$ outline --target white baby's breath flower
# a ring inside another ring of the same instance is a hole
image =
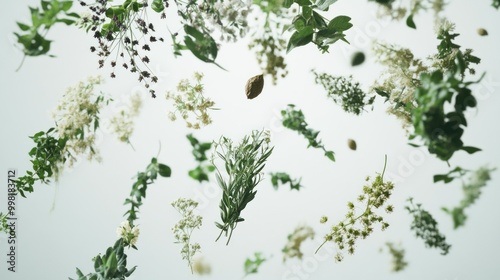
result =
[[[297,227],[296,227],[294,231],[288,236],[288,241],[282,251],[284,253],[283,260],[284,261],[288,260],[287,259],[296,257],[300,259],[302,258],[303,254],[300,249],[302,242],[308,238],[313,239],[315,234],[314,230],[309,226],[302,225]]]
[[[142,99],[139,93],[135,93],[130,96],[128,104],[120,109],[117,114],[113,116],[110,120],[110,126],[112,130],[117,136],[120,141],[128,143],[134,129],[134,123],[133,119],[139,115],[142,104]]]

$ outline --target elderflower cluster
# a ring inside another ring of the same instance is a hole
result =
[[[292,233],[288,235],[288,241],[282,251],[284,253],[283,260],[284,261],[288,260],[287,259],[296,257],[302,259],[303,254],[300,249],[302,242],[309,238],[313,239],[315,234],[314,230],[309,226],[302,225],[295,228],[295,229]]]
[[[134,93],[136,94],[131,95],[128,105],[120,109],[116,115],[111,118],[110,122],[110,126],[113,131],[118,137],[119,140],[123,142],[129,143],[130,136],[132,135],[134,128],[134,124],[133,119],[139,115],[142,104],[142,99],[139,93]]]
[[[200,251],[201,247],[198,243],[191,243],[191,235],[194,229],[199,229],[202,224],[202,217],[193,213],[198,204],[199,203],[191,199],[180,198],[170,204],[181,214],[182,218],[173,226],[172,230],[174,234],[175,242],[176,243],[184,244],[183,245],[181,252],[182,259],[187,260],[188,264],[193,272],[193,257],[196,253]]]
[[[95,131],[99,125],[99,112],[104,106],[108,104],[109,100],[104,97],[102,93],[96,94],[95,87],[104,81],[99,77],[89,77],[86,82],[81,81],[76,86],[68,88],[54,111],[53,110],[52,116],[56,123],[56,128],[60,139],[67,140],[62,154],[70,155],[68,163],[71,167],[76,160],[76,156],[82,154],[87,154],[88,161],[93,159],[100,160],[98,151],[95,147],[96,136]]]
[[[202,73],[195,72],[193,76],[194,80],[194,85],[189,80],[184,79],[179,82],[177,87],[178,95],[171,92],[167,92],[166,97],[167,100],[172,100],[176,109],[177,110],[169,112],[169,117],[171,121],[175,121],[177,118],[177,113],[184,119],[188,128],[199,129],[203,126],[213,123],[207,111],[213,108],[214,102],[203,95],[204,88],[201,82],[203,77]]]
[[[116,231],[119,238],[122,238],[124,242],[126,245],[134,247],[137,243],[140,232],[139,228],[136,226],[131,226],[130,222],[127,220],[123,222],[122,222]]]

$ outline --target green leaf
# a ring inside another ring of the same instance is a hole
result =
[[[19,22],[16,22],[18,26],[22,31],[26,31],[30,29],[30,26]]]
[[[464,147],[460,148],[469,154],[472,154],[477,152],[479,151],[483,151],[479,148],[470,146],[462,146]]]
[[[158,164],[159,172],[160,176],[165,177],[170,177],[171,175],[171,168],[164,164],[160,163]]]
[[[336,31],[341,32],[350,29],[353,25],[349,22],[351,19],[350,17],[341,15],[334,18],[329,22],[328,27],[331,31],[333,29]]]
[[[303,7],[310,6],[312,3],[308,0],[294,0],[294,2]]]
[[[61,5],[61,9],[66,12],[67,11],[72,7],[73,1],[63,1],[59,2]]]
[[[318,9],[324,11],[328,11],[330,5],[331,5],[337,1],[338,0],[317,0],[315,4]]]
[[[413,19],[413,14],[411,14],[407,17],[406,21],[406,25],[411,28],[416,29],[416,27],[415,23]]]
[[[291,5],[295,2],[292,0],[284,0],[283,3],[283,7],[287,9],[291,7]]]
[[[335,157],[333,151],[327,151],[326,153],[325,151],[325,156],[327,156],[331,161],[335,161]]]
[[[108,276],[114,276],[115,273],[117,268],[117,260],[116,256],[115,251],[112,251],[110,255],[107,260],[106,265],[107,269],[106,272]]]
[[[362,52],[356,52],[352,57],[351,61],[351,65],[354,66],[356,66],[362,64],[365,60],[365,54]]]
[[[155,12],[159,13],[163,11],[164,9],[164,7],[163,0],[153,0],[153,1],[151,5],[152,8]]]
[[[302,29],[302,30],[294,32],[290,38],[288,44],[287,49],[287,53],[288,53],[293,49],[297,47],[305,45],[311,42],[313,37],[314,30],[311,26],[307,26]]]

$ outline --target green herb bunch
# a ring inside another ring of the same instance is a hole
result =
[[[55,121],[55,126],[45,131],[41,131],[29,137],[34,141],[35,145],[28,153],[31,158],[32,170],[26,171],[26,175],[19,177],[16,182],[16,187],[19,193],[25,198],[25,192],[33,192],[33,187],[36,181],[46,184],[50,183],[51,179],[58,179],[59,175],[66,165],[70,167],[78,160],[78,157],[84,155],[90,160],[100,160],[99,152],[96,147],[96,137],[95,132],[99,128],[100,110],[109,103],[110,99],[106,98],[103,93],[95,93],[95,87],[103,82],[100,78],[90,77],[87,82],[80,82],[73,87],[69,87],[53,113],[53,117]]]
[[[50,51],[51,41],[45,37],[53,25],[59,23],[63,23],[67,25],[74,25],[79,18],[79,15],[70,11],[74,1],[41,0],[41,9],[38,7],[29,7],[30,10],[32,23],[28,24],[17,22],[20,32],[14,32],[18,43],[22,45],[24,55],[23,60],[27,56],[36,56],[45,55]]]
[[[130,269],[127,268],[127,256],[124,251],[124,247],[125,245],[124,241],[121,237],[115,243],[113,247],[108,247],[104,255],[100,254],[93,258],[95,272],[84,275],[80,269],[76,267],[76,273],[78,277],[74,280],[94,280],[113,279],[122,280],[129,277],[135,270],[137,266],[135,266]],[[72,277],[68,279],[73,280]]]
[[[222,233],[229,237],[226,245],[230,241],[233,231],[239,222],[245,221],[240,215],[249,202],[254,199],[257,191],[255,188],[262,179],[262,171],[265,166],[266,161],[273,151],[273,147],[269,147],[270,137],[267,131],[253,131],[250,136],[245,136],[239,144],[235,146],[231,140],[225,137],[221,137],[219,141],[214,143],[216,153],[220,159],[224,161],[224,169],[227,174],[227,179],[222,175],[221,170],[216,166],[214,158],[212,161],[217,171],[216,175],[217,181],[222,190],[222,197],[220,203],[221,219],[221,223],[216,222],[216,226],[222,231],[217,238],[217,240],[221,237]]]
[[[278,188],[279,183],[284,185],[285,184],[289,183],[291,191],[292,189],[298,190],[303,187],[300,183],[301,183],[301,178],[297,179],[292,179],[289,174],[288,174],[284,172],[272,172],[274,173],[270,173],[271,179],[271,181],[273,188],[277,190]]]
[[[193,258],[196,253],[200,251],[201,247],[198,243],[191,243],[191,236],[194,229],[199,229],[202,225],[202,217],[193,213],[198,204],[195,200],[180,198],[170,204],[180,213],[182,217],[174,226],[172,230],[174,234],[175,242],[183,245],[181,252],[182,259],[187,261],[192,273],[193,273]]]
[[[344,258],[342,252],[346,250],[349,254],[353,254],[355,250],[355,244],[358,239],[365,239],[373,232],[375,224],[380,223],[382,231],[389,227],[389,225],[380,214],[377,214],[377,210],[385,206],[385,212],[389,213],[393,213],[393,205],[384,206],[390,197],[394,188],[393,182],[383,180],[387,161],[385,158],[384,168],[381,174],[378,174],[370,184],[366,184],[363,188],[363,193],[357,199],[358,202],[364,204],[361,209],[362,211],[360,214],[356,213],[356,205],[352,202],[348,202],[348,211],[344,220],[333,226],[330,233],[326,234],[323,242],[316,252],[325,244],[330,241],[336,245],[338,251],[334,259],[339,262]],[[328,219],[325,215],[319,222],[326,223]],[[367,176],[366,180],[367,182],[371,179]]]
[[[208,158],[205,153],[210,150],[212,146],[211,142],[202,143],[191,134],[189,134],[186,136],[193,148],[192,153],[198,163],[197,167],[189,171],[188,174],[190,177],[200,182],[200,183],[204,181],[209,181],[209,174],[215,170],[215,166],[211,164],[207,164]]]
[[[130,193],[130,197],[126,199],[124,203],[125,205],[130,204],[130,209],[126,211],[125,216],[127,216],[127,220],[133,225],[133,222],[138,218],[137,214],[142,203],[142,199],[146,197],[146,193],[148,185],[152,184],[157,178],[159,174],[162,177],[171,177],[171,171],[170,167],[164,164],[158,162],[157,158],[152,158],[145,171],[137,174],[136,182],[132,185],[132,189]]]
[[[405,251],[402,247],[395,244],[391,242],[386,242],[385,244],[392,258],[392,266],[391,271],[396,272],[402,271],[408,266],[408,262],[405,259]]]
[[[260,252],[255,252],[254,254],[254,258],[247,258],[244,263],[244,270],[245,274],[244,277],[249,275],[258,273],[258,270],[261,265],[267,260],[264,255]]]
[[[411,230],[415,231],[416,237],[424,240],[426,247],[433,248],[438,248],[441,250],[441,254],[444,255],[448,254],[451,245],[447,243],[445,236],[441,233],[439,231],[437,222],[429,212],[423,209],[419,203],[415,204],[414,205],[412,197],[408,200],[410,205],[405,206],[405,209],[413,216],[413,220],[411,224]]]
[[[318,11],[328,11],[330,5],[338,0],[318,0],[314,3],[309,0],[284,0],[283,7],[289,9],[293,4],[297,4],[299,7],[297,14],[293,19],[289,29],[293,32],[287,44],[287,53],[297,47],[306,45],[312,42],[323,52],[328,52],[329,46],[339,40],[349,43],[345,38],[344,32],[354,26],[350,22],[350,17],[342,15],[329,20],[322,16]]]
[[[314,70],[311,70],[315,77],[315,83],[322,86],[327,92],[327,96],[333,100],[337,104],[341,105],[343,110],[346,112],[358,115],[364,110],[365,106],[372,105],[376,96],[368,98],[366,93],[360,88],[359,82],[353,82],[352,76],[346,77],[341,76],[335,77],[326,73],[319,73]]]
[[[324,146],[321,142],[321,140],[317,140],[317,137],[320,131],[314,131],[313,129],[309,128],[304,115],[301,110],[296,110],[294,104],[289,104],[286,109],[281,111],[281,114],[283,118],[282,121],[283,126],[289,129],[296,131],[300,134],[304,136],[309,142],[308,147],[319,148],[323,150],[325,154],[330,160],[335,161],[334,152],[332,151],[326,150]]]
[[[451,215],[455,230],[459,227],[464,226],[467,219],[467,215],[465,214],[465,210],[469,207],[474,204],[476,200],[480,197],[482,189],[484,188],[489,180],[491,180],[491,173],[496,169],[483,166],[478,169],[472,173],[467,182],[463,182],[462,186],[463,196],[462,200],[460,201],[458,205],[450,209],[445,207],[441,208],[448,214]],[[455,170],[461,170],[458,166]],[[465,174],[465,172],[461,175]]]

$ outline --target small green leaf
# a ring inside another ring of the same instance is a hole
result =
[[[294,2],[298,4],[298,5],[303,7],[310,6],[312,3],[308,0],[294,0]]]
[[[293,48],[305,45],[311,42],[312,40],[313,35],[314,31],[312,27],[311,26],[307,26],[302,29],[302,30],[294,32],[290,38],[288,44],[287,49],[287,53],[289,53]]]
[[[470,146],[462,146],[464,147],[460,148],[469,154],[472,154],[477,152],[479,151],[483,151],[479,148]]]
[[[287,9],[291,7],[291,5],[295,2],[292,0],[284,0],[283,5],[283,7]]]
[[[160,176],[165,177],[170,177],[171,175],[171,168],[164,164],[160,163],[158,164],[159,172]]]
[[[325,156],[327,156],[331,161],[335,161],[335,157],[333,151],[327,151],[326,153],[325,151]]]
[[[362,52],[355,52],[353,56],[352,55],[351,64],[352,66],[356,66],[362,64],[365,60],[365,54]]]
[[[151,5],[152,9],[156,12],[159,13],[163,11],[164,9],[164,5],[162,0],[153,0],[152,4]]]
[[[352,23],[348,22],[352,19],[350,17],[341,15],[334,18],[329,22],[328,27],[331,31],[333,29],[336,31],[341,32],[349,29],[353,26]]]
[[[413,19],[413,14],[411,14],[407,17],[406,21],[406,25],[411,28],[416,29],[416,27],[415,23]]]
[[[22,31],[26,31],[30,29],[30,26],[19,22],[16,22],[18,26]]]

